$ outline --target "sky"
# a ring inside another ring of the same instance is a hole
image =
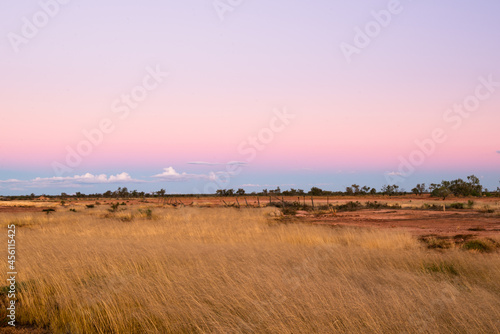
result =
[[[249,192],[279,187],[306,189],[316,186],[327,190],[342,190],[354,183],[379,188],[386,184],[397,184],[408,191],[418,183],[436,183],[475,174],[489,190],[500,186],[500,68],[497,63],[500,58],[500,1],[357,1],[237,0],[135,1],[28,0],[0,2],[0,146],[0,195],[30,194],[93,193],[124,187],[152,192],[163,188],[169,193],[212,193],[221,188],[243,188]]]

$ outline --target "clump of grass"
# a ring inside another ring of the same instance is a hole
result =
[[[94,204],[89,204],[85,206],[89,209],[91,209],[95,207]]]
[[[76,209],[72,208],[70,208],[69,211],[73,212],[77,212]]]
[[[443,237],[435,235],[425,235],[427,236],[423,236],[419,237],[419,240],[425,243],[429,249],[448,249],[452,247],[453,247],[453,243],[445,237]]]
[[[474,235],[470,234],[458,234],[453,237],[455,243],[459,243],[474,238]]]
[[[480,210],[481,212],[486,213],[493,213],[496,211],[493,209],[491,209],[489,205],[484,205],[482,210]]]
[[[118,209],[120,204],[117,202],[115,203],[111,203],[110,207],[111,205],[110,209],[107,210],[110,212],[116,212]]]
[[[151,220],[153,217],[153,211],[149,208],[145,208],[147,209],[138,209],[139,213],[140,213],[144,216],[149,220]]]
[[[371,202],[369,201],[365,203],[365,206],[366,208],[375,209],[390,208],[391,206],[386,203],[381,203],[377,201]]]
[[[455,276],[459,274],[457,270],[454,265],[455,264],[444,262],[438,262],[440,263],[436,263],[424,264],[424,272],[440,273],[452,275],[456,275]]]
[[[355,211],[360,209],[364,207],[363,206],[360,202],[356,201],[357,202],[350,201],[345,204],[335,206],[335,207],[337,210],[338,211]]]
[[[134,216],[132,213],[123,213],[118,215],[115,217],[123,222],[129,222],[133,221],[135,217]]]
[[[446,208],[459,209],[463,209],[465,208],[465,204],[463,203],[452,203],[448,205],[446,205]]]
[[[467,230],[472,231],[486,231],[486,229],[482,227],[472,227],[474,228],[470,228]]]
[[[56,211],[56,210],[52,208],[49,208],[41,210],[46,213],[48,215]]]
[[[469,240],[471,241],[467,241],[462,245],[463,249],[468,250],[481,252],[486,253],[491,252],[494,250],[494,246],[491,242],[484,240]]]

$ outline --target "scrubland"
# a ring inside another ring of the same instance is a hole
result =
[[[80,208],[75,212],[59,210],[55,212],[4,213],[0,217],[3,244],[7,243],[6,225],[16,224],[18,295],[17,324],[43,329],[51,333],[500,333],[500,258],[498,250],[489,253],[453,248],[440,250],[430,249],[416,237],[402,230],[323,226],[286,222],[275,208],[150,208],[138,206],[123,207],[111,213],[107,207]],[[6,247],[2,247],[2,258],[7,262]]]

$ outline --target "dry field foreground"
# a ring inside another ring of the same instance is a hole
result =
[[[400,229],[304,224],[280,217],[275,208],[153,208],[149,214],[145,205],[122,206],[118,212],[108,212],[109,205],[71,212],[59,210],[49,215],[39,212],[1,212],[2,242],[6,244],[6,225],[16,223],[16,236],[19,297],[17,316],[18,323],[52,333],[392,333],[500,333],[500,256],[498,250],[487,253],[465,250],[459,247],[440,250],[429,249],[412,234]],[[2,258],[6,259],[6,247],[2,247]],[[490,242],[500,241],[494,235]]]

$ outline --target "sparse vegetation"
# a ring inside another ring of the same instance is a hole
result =
[[[400,201],[348,201],[315,205],[315,209],[301,201],[284,201],[273,195],[271,206],[264,208],[201,208],[182,206],[166,207],[160,203],[123,206],[118,202],[88,210],[61,211],[47,219],[42,212],[14,213],[0,216],[0,225],[15,224],[19,231],[17,242],[22,246],[23,256],[19,258],[19,296],[18,323],[46,329],[52,333],[132,333],[155,332],[163,333],[194,332],[206,333],[233,332],[313,333],[322,332],[362,333],[371,332],[390,333],[415,332],[424,328],[428,333],[498,332],[495,321],[500,317],[499,285],[500,265],[499,242],[493,238],[477,236],[485,231],[479,224],[468,229],[473,232],[448,236],[431,234],[418,238],[402,230],[297,224],[298,218],[284,220],[280,211],[294,213],[303,210],[319,214],[336,212],[357,217],[358,210],[401,209]],[[7,297],[0,290],[0,301],[5,302]],[[4,316],[6,307],[1,307],[0,315]]]
[[[472,250],[480,252],[490,252],[494,249],[493,245],[489,242],[482,240],[469,240],[471,241],[467,241],[463,244],[463,248],[467,250]]]

